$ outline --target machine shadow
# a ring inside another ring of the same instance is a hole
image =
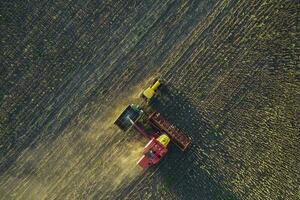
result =
[[[163,184],[155,186],[158,191],[162,191],[165,189],[171,190],[182,199],[190,200],[195,199],[238,199],[232,193],[227,190],[220,184],[223,178],[213,172],[212,162],[210,162],[209,155],[205,152],[217,151],[226,156],[226,153],[221,146],[219,141],[222,140],[221,134],[218,134],[221,128],[212,126],[189,100],[178,90],[168,85],[161,85],[160,92],[155,100],[151,103],[151,107],[161,113],[170,121],[174,124],[192,139],[192,143],[188,149],[184,152],[181,152],[175,145],[171,146],[169,152],[164,161],[159,164],[159,174],[161,177]]]

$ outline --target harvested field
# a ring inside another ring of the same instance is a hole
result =
[[[299,1],[245,0],[188,0],[184,1],[170,0],[161,1],[83,0],[31,0],[25,1],[3,0],[1,4],[0,133],[0,199],[140,199],[265,199],[300,199],[299,110],[300,95],[299,74],[300,53],[299,38]],[[169,154],[160,164],[144,172],[135,165],[147,140],[134,132],[125,135],[112,124],[126,104],[139,101],[137,95],[150,79],[159,75],[166,81],[158,97],[152,105],[192,138],[193,143],[187,152],[181,152],[175,147],[171,148]]]

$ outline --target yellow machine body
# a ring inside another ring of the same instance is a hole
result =
[[[144,89],[143,96],[149,100],[154,96],[156,91],[161,84],[159,80],[157,80],[153,85],[145,90]]]
[[[167,147],[170,141],[170,138],[165,134],[163,134],[159,136],[156,140],[160,142],[165,148]]]

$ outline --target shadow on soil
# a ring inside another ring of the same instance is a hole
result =
[[[221,128],[212,126],[188,99],[177,90],[169,86],[163,86],[160,90],[161,92],[156,100],[151,103],[152,108],[160,112],[180,129],[192,138],[192,144],[186,152],[182,152],[176,147],[171,147],[168,155],[163,162],[160,163],[158,173],[161,177],[162,180],[160,184],[156,186],[156,192],[162,193],[165,190],[170,190],[177,194],[179,198],[188,200],[195,199],[238,199],[231,192],[223,188],[220,184],[224,177],[221,177],[213,172],[211,162],[207,153],[205,152],[217,151],[226,156],[226,153],[219,144],[223,137],[219,133]]]

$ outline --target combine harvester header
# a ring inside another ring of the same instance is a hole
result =
[[[160,129],[165,132],[170,136],[172,141],[183,151],[186,150],[186,149],[191,142],[190,138],[189,138],[182,132],[176,127],[164,118],[161,114],[157,112],[153,112],[150,116],[149,119],[150,123],[151,123]]]

